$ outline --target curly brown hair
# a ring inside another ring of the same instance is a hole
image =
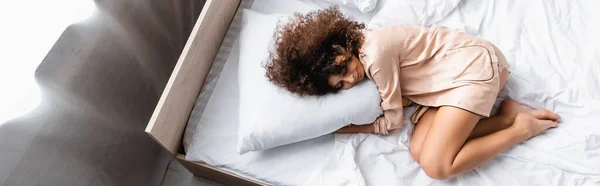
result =
[[[335,58],[343,53],[332,46],[338,45],[349,51],[355,56],[359,56],[359,50],[363,43],[364,36],[361,30],[365,28],[364,23],[358,23],[347,18],[340,12],[338,7],[330,7],[326,9],[313,11],[305,15],[296,13],[287,24],[278,24],[277,29],[274,35],[275,41],[275,49],[270,55],[269,61],[265,67],[267,70],[266,74],[270,81],[277,85],[300,95],[321,95],[332,92],[337,92],[337,89],[329,85],[328,78],[332,75],[338,75],[344,73],[347,64],[341,63],[335,63]]]

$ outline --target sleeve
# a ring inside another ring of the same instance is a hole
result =
[[[381,106],[384,112],[385,113],[374,121],[374,133],[384,134],[388,134],[389,131],[400,128],[402,126],[403,116],[403,101],[401,92],[399,60],[397,55],[392,52],[380,51],[375,55],[368,58],[372,60],[369,68],[369,72],[379,91],[382,101]]]

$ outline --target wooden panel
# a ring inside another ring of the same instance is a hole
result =
[[[185,167],[191,172],[195,175],[226,185],[245,186],[249,186],[266,185],[260,183],[225,171],[204,163],[194,162],[189,161],[185,160],[185,155],[179,154],[176,157],[177,161]]]
[[[176,155],[177,151],[180,146],[182,135],[189,117],[191,111],[210,68],[240,2],[240,0],[208,0],[205,4],[196,24],[192,31],[177,63],[163,92],[146,129],[146,132],[163,147],[169,151],[172,155]]]

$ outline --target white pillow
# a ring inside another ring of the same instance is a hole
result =
[[[380,0],[378,7],[374,12],[374,14],[368,26],[370,28],[375,28],[397,24],[414,24],[424,26],[431,26],[445,17],[453,10],[457,7],[461,0]]]
[[[245,9],[243,12],[242,27],[239,40],[240,47],[239,64],[239,77],[240,105],[239,110],[240,116],[238,146],[237,150],[241,154],[251,151],[257,151],[310,139],[331,133],[348,124],[364,124],[371,123],[383,113],[380,104],[381,100],[375,84],[370,81],[365,81],[348,90],[322,96],[314,96],[300,97],[271,83],[266,76],[266,69],[262,67],[267,61],[269,54],[269,50],[273,48],[273,36],[279,17],[287,21],[287,16],[275,14],[264,14]]]

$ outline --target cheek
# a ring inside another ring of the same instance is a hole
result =
[[[338,80],[335,79],[337,78],[334,78],[330,77],[328,81],[328,82],[331,87],[335,87],[336,83],[337,85]]]

